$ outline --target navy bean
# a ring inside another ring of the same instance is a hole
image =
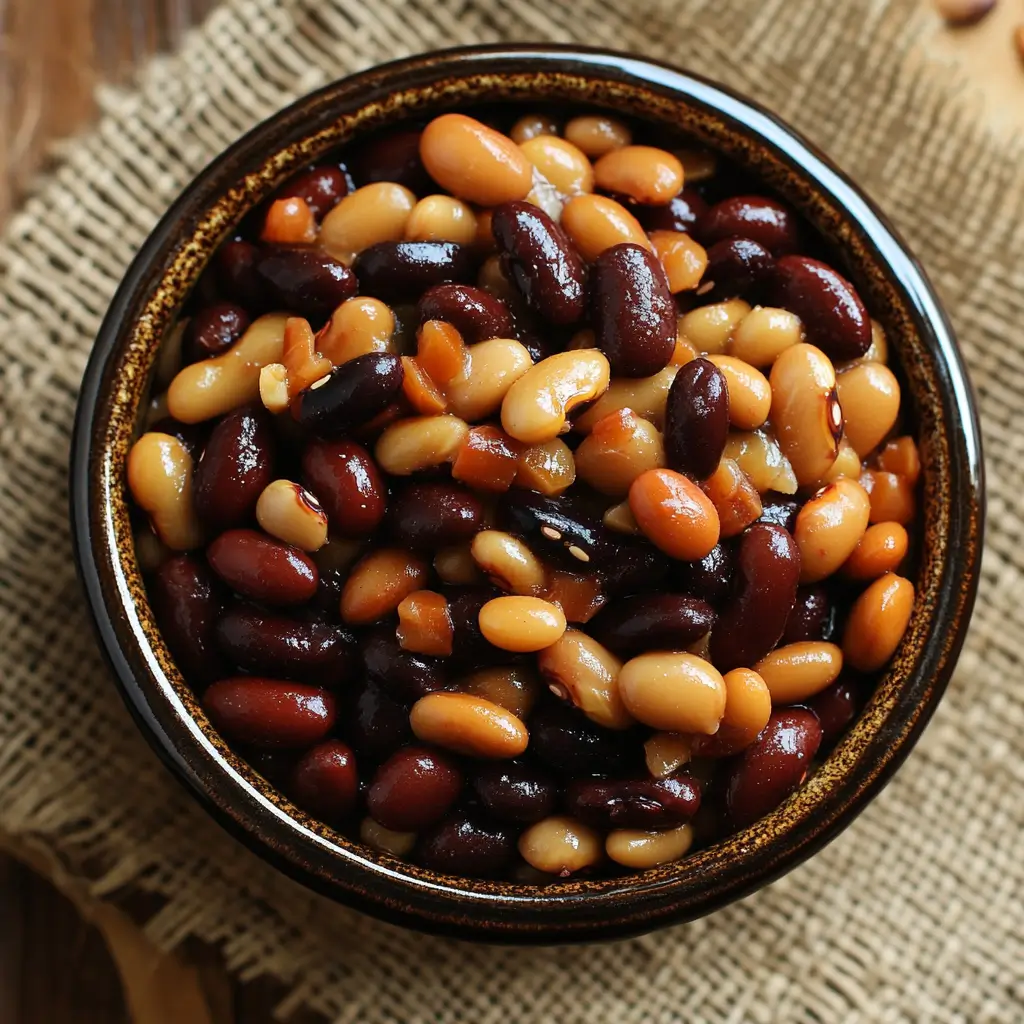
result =
[[[681,650],[695,642],[712,628],[716,615],[709,604],[695,597],[668,593],[664,594],[639,594],[614,600],[586,626],[587,631],[615,654],[624,659],[649,650]]]
[[[239,676],[220,680],[212,684],[204,693],[202,703],[213,724],[228,740],[261,749],[300,749],[309,747],[324,738],[333,726],[336,717],[335,698],[329,691],[307,685],[252,676]]]
[[[708,262],[698,292],[706,304],[743,296],[752,301],[757,301],[772,281],[775,268],[775,261],[770,252],[758,242],[748,238],[728,238],[715,243],[707,249]]]
[[[545,773],[534,766],[517,761],[509,761],[482,765],[473,781],[474,790],[488,814],[497,820],[527,824],[540,820],[553,812],[556,803],[557,789],[552,779]]]
[[[511,313],[501,300],[482,289],[467,284],[449,283],[435,286],[421,296],[418,305],[418,318],[420,323],[432,320],[441,320],[453,325],[468,345],[492,338],[510,338],[515,336]]]
[[[290,605],[303,603],[311,598],[317,590],[318,576],[316,566],[305,552],[251,529],[233,529],[223,533],[207,547],[207,559],[213,571],[235,591],[245,597],[271,605]]]
[[[715,204],[702,216],[694,227],[693,234],[707,248],[727,238],[746,238],[755,241],[776,257],[797,251],[800,242],[797,219],[789,209],[775,200],[760,196],[746,195],[727,198]]]
[[[263,253],[256,265],[257,275],[269,288],[272,295],[287,311],[310,320],[315,325],[325,322],[338,306],[357,292],[357,280],[352,271],[342,263],[319,249],[293,249],[279,246],[270,248]]]
[[[201,309],[191,317],[185,330],[183,355],[185,363],[189,363],[219,355],[225,351],[244,334],[252,319],[243,307],[229,302],[219,302]]]
[[[426,241],[381,242],[367,248],[358,254],[353,266],[361,293],[390,302],[406,300],[414,301],[426,290],[439,284],[451,282],[465,282],[473,278],[474,268],[470,252],[466,247],[450,242]]]
[[[527,302],[528,306],[549,322],[559,325],[575,324],[584,316],[586,304],[586,275],[583,261],[562,229],[544,211],[525,201],[506,202],[493,210],[492,229],[501,257],[502,269]]]
[[[481,529],[484,511],[480,499],[471,491],[466,488],[446,483],[417,483],[407,485],[392,502],[388,520],[391,535],[403,547],[429,550],[469,540]]]
[[[822,745],[831,746],[850,725],[864,704],[868,689],[864,679],[852,673],[844,672],[834,683],[808,700],[805,704],[818,718],[822,731]]]
[[[515,851],[512,833],[496,825],[460,815],[441,822],[422,837],[417,845],[413,857],[423,866],[440,873],[483,878],[495,877],[504,873],[512,861]]]
[[[780,526],[788,532],[793,533],[800,504],[792,497],[773,491],[769,491],[762,495],[762,514],[759,521]]]
[[[341,718],[343,735],[353,748],[359,758],[371,762],[378,762],[413,739],[409,718],[408,707],[395,700],[374,682],[366,681],[355,694],[348,712]]]
[[[660,205],[640,205],[628,203],[629,208],[647,232],[658,230],[691,233],[698,220],[707,213],[709,206],[696,189],[688,187],[667,203]]]
[[[378,685],[394,699],[404,704],[411,704],[430,693],[450,688],[441,660],[404,650],[397,640],[394,625],[388,625],[374,630],[361,641],[361,663],[367,679]]]
[[[359,794],[359,782],[354,751],[346,744],[337,740],[328,740],[310,749],[294,767],[288,789],[293,800],[299,807],[328,824],[339,824],[354,810]]]
[[[735,572],[735,550],[733,544],[719,542],[703,559],[691,562],[674,562],[672,569],[672,582],[673,588],[704,601],[716,609],[731,596]]]
[[[356,183],[360,186],[378,181],[395,182],[404,186],[417,195],[423,196],[438,191],[423,165],[419,155],[420,131],[407,130],[382,135],[363,144],[347,160]]]
[[[540,762],[556,772],[573,777],[597,774],[613,774],[625,771],[637,761],[642,750],[641,742],[629,732],[605,729],[595,724],[573,705],[557,703],[540,706],[529,719],[530,749]],[[631,749],[630,740],[636,749]]]
[[[667,365],[674,350],[676,335],[676,307],[664,269],[655,255],[635,243],[621,243],[604,250],[595,261],[592,272],[592,314],[597,346],[608,358],[614,376],[645,377],[654,375]]]
[[[822,641],[831,642],[835,634],[836,606],[823,586],[814,585],[798,588],[794,605],[787,620],[781,643],[786,644],[808,641]]]
[[[680,367],[672,382],[666,404],[664,438],[666,464],[670,468],[699,480],[708,478],[716,469],[721,459],[729,433],[729,394],[726,378],[719,368],[707,358],[694,359]]]
[[[362,426],[380,413],[397,398],[401,391],[404,375],[403,364],[398,356],[388,353],[373,352],[355,357],[333,368],[325,380],[301,391],[293,405],[293,416],[303,426],[324,438],[341,437]]]
[[[603,829],[621,828],[651,830],[667,828],[687,822],[695,815],[700,805],[701,791],[699,781],[683,771],[662,779],[579,780],[570,784],[567,791],[567,809],[571,815],[586,824]]]
[[[327,514],[331,532],[337,536],[358,537],[371,533],[381,523],[387,508],[387,490],[381,474],[369,452],[360,445],[350,441],[312,441],[305,448],[302,458],[303,483],[316,497]]]
[[[367,804],[370,815],[385,828],[405,832],[416,832],[440,820],[446,813],[458,797],[462,786],[462,776],[454,761],[445,755],[424,747],[405,747],[392,755],[376,772],[367,794]]]
[[[350,191],[345,172],[337,165],[324,164],[312,167],[294,177],[278,191],[277,198],[299,197],[304,200],[315,218],[319,221]]]

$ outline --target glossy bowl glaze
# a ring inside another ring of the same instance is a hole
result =
[[[961,646],[977,585],[983,522],[982,469],[979,434],[971,390],[947,319],[917,262],[871,203],[813,147],[763,109],[705,80],[624,54],[554,47],[513,47],[450,51],[405,60],[361,73],[317,92],[260,125],[211,164],[186,190],[144,244],[111,305],[86,372],[78,411],[71,466],[73,525],[80,571],[103,646],[128,706],[159,755],[215,817],[253,850],[304,883],[360,910],[425,930],[499,941],[569,941],[618,936],[700,916],[763,885],[812,854],[849,824],[904,760],[941,697]],[[492,102],[550,102],[604,108],[680,129],[752,172],[802,213],[831,243],[839,264],[886,327],[915,417],[924,467],[923,533],[914,616],[896,657],[864,712],[809,781],[773,813],[744,831],[674,864],[621,878],[556,882],[543,888],[447,877],[369,850],[304,815],[224,744],[173,664],[151,613],[135,558],[127,504],[124,464],[146,399],[157,349],[208,259],[228,232],[284,179],[337,146],[408,117]]]

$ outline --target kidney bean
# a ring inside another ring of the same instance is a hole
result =
[[[212,569],[236,592],[253,600],[273,605],[301,604],[310,599],[317,591],[318,573],[314,563],[305,552],[250,529],[231,529],[222,534],[207,547],[207,558]]]
[[[776,261],[764,246],[750,238],[728,238],[715,243],[707,249],[707,264],[700,287],[702,298],[707,302],[716,302],[737,297],[744,297],[754,302],[771,281]]]
[[[709,208],[707,203],[695,189],[687,187],[667,203],[660,205],[631,205],[633,212],[646,231],[671,231],[692,233],[695,225],[707,212]]]
[[[359,783],[355,755],[349,745],[337,740],[328,740],[307,751],[293,769],[289,789],[291,797],[298,806],[328,824],[337,824],[352,812],[359,797]]]
[[[443,321],[453,325],[468,345],[493,338],[516,338],[511,312],[501,300],[480,288],[469,285],[456,283],[445,283],[431,288],[420,297],[418,304],[418,316],[420,324],[432,320]]]
[[[392,502],[388,523],[392,536],[403,546],[415,549],[433,549],[471,539],[481,527],[483,516],[483,507],[478,497],[469,489],[446,483],[425,483],[407,485]]]
[[[264,488],[273,480],[276,444],[272,420],[269,414],[258,405],[248,405],[225,414],[213,428],[196,469],[194,480],[194,497],[196,510],[205,524],[215,531],[240,525],[251,517],[257,501]]]
[[[336,535],[356,537],[371,533],[383,519],[387,506],[387,490],[376,464],[367,450],[352,441],[312,441],[305,448],[302,458],[303,483],[317,498],[327,513],[331,531]]]
[[[844,672],[835,682],[805,702],[807,707],[817,716],[822,730],[822,744],[827,746],[835,742],[851,723],[862,707],[866,696],[864,680],[854,674]]]
[[[666,463],[671,469],[688,474],[699,480],[709,477],[715,470],[721,459],[729,432],[729,395],[727,381],[721,370],[707,358],[697,358],[681,366],[673,379],[666,402],[664,440]]]
[[[803,781],[821,742],[823,729],[814,713],[802,708],[785,708],[773,711],[768,724],[755,741],[733,763],[726,780],[726,804],[733,827],[742,828],[758,820],[775,808]]]
[[[415,300],[427,289],[443,283],[470,281],[474,270],[472,258],[467,248],[451,242],[424,241],[406,242],[381,242],[364,249],[357,257],[353,266],[361,293],[388,301]]]
[[[673,562],[672,579],[674,587],[706,602],[713,607],[718,607],[731,595],[735,570],[735,550],[732,545],[719,542],[708,555],[699,560],[687,562]]]
[[[727,198],[715,204],[700,218],[693,230],[694,235],[707,247],[724,239],[735,237],[750,239],[758,243],[775,256],[781,256],[799,249],[799,236],[797,220],[793,213],[780,203],[767,197],[746,195]]]
[[[483,878],[494,877],[503,873],[511,862],[515,849],[511,833],[493,824],[477,821],[469,817],[457,816],[443,821],[422,837],[414,851],[414,858],[425,867],[437,872]]]
[[[263,311],[268,305],[265,287],[256,269],[262,253],[261,249],[251,242],[235,239],[222,244],[214,258],[214,273],[220,288],[229,299],[239,304],[253,314]]]
[[[299,197],[304,200],[315,218],[319,221],[331,209],[349,192],[348,180],[343,170],[337,165],[324,164],[312,167],[294,177],[277,192],[277,198]]]
[[[760,518],[761,522],[777,525],[791,533],[795,530],[796,519],[800,506],[794,498],[771,491],[762,494],[762,514]]]
[[[357,278],[347,266],[320,250],[273,247],[263,252],[256,265],[256,274],[269,287],[274,298],[285,306],[289,312],[317,323],[325,321],[340,304],[355,294],[357,289]]]
[[[454,761],[443,754],[424,747],[407,746],[394,753],[376,772],[367,795],[367,804],[370,815],[384,827],[398,831],[417,832],[441,819],[456,800],[462,787],[462,775]]]
[[[656,256],[641,246],[631,243],[621,243],[604,250],[594,263],[592,275],[593,324],[598,347],[607,355],[614,376],[645,377],[654,375],[668,364],[674,350],[676,335],[676,308],[665,272]]]
[[[489,814],[498,820],[521,823],[532,823],[549,815],[555,807],[557,790],[551,778],[542,771],[530,765],[517,761],[507,761],[482,766],[473,780],[473,787],[482,804]]]
[[[824,586],[806,586],[798,588],[794,605],[787,620],[781,643],[786,644],[807,641],[832,641],[835,633],[836,608]]]
[[[831,267],[809,256],[785,256],[778,261],[774,277],[773,302],[795,313],[803,323],[807,342],[818,347],[834,362],[856,359],[863,355],[871,345],[871,322],[863,303],[852,284]]]
[[[170,416],[165,416],[151,424],[149,428],[150,432],[167,434],[177,439],[192,459],[194,464],[198,462],[207,441],[209,424],[205,423],[186,424],[179,421]]]
[[[206,691],[201,702],[215,727],[229,740],[264,749],[292,749],[309,747],[322,739],[333,726],[336,713],[334,696],[327,690],[307,685],[252,676],[237,676],[216,681]]]
[[[230,302],[219,302],[197,311],[189,321],[184,338],[184,360],[189,363],[221,354],[239,339],[251,323],[251,318],[243,307]]]
[[[260,750],[252,748],[243,750],[245,759],[251,768],[255,769],[265,779],[277,788],[284,790],[290,786],[293,772],[298,761],[298,753],[293,750]]]
[[[490,665],[498,662],[505,664],[514,659],[512,655],[493,646],[485,639],[479,625],[479,612],[485,604],[502,593],[498,588],[488,586],[446,588],[445,595],[448,601],[448,610],[453,629],[453,657],[462,668]]]
[[[376,683],[368,680],[357,693],[347,714],[342,717],[344,736],[356,752],[358,758],[373,762],[378,761],[412,740],[412,732],[409,724],[408,709],[390,696]]]
[[[248,605],[236,604],[225,612],[216,626],[216,638],[222,652],[237,667],[250,673],[281,679],[299,680],[335,688],[352,676],[356,644],[355,637],[342,626],[316,622],[303,622]]]
[[[799,551],[791,535],[780,527],[763,523],[756,523],[746,529],[740,538],[737,558],[738,592],[722,610],[711,635],[710,650],[712,663],[721,671],[753,665],[776,645],[781,637],[795,600],[800,568]]]
[[[643,748],[631,732],[609,730],[595,724],[574,706],[567,704],[553,704],[536,709],[529,722],[530,749],[543,764],[556,772],[570,776],[581,776],[593,774],[613,774],[624,771],[640,758]],[[630,739],[637,750],[631,750]]]
[[[570,814],[584,823],[599,828],[632,828],[650,830],[669,827],[689,821],[700,807],[701,791],[699,782],[686,772],[680,772],[662,779],[582,780],[572,782],[568,788],[566,805]]]
[[[379,686],[396,700],[405,703],[411,703],[430,693],[451,688],[445,676],[443,664],[440,660],[402,649],[396,637],[394,626],[389,625],[374,630],[362,640],[361,647],[362,666],[368,679]]]
[[[528,305],[546,320],[559,325],[574,324],[584,316],[586,300],[586,278],[584,264],[562,229],[543,211],[526,201],[513,201],[501,205],[493,211],[492,230],[502,257],[502,269],[523,295]]]
[[[324,381],[302,391],[293,406],[293,415],[300,424],[325,438],[342,436],[367,423],[394,401],[401,392],[404,374],[401,358],[389,353],[370,353],[355,357],[334,368]]]
[[[649,650],[661,649],[678,650],[688,647],[711,629],[715,620],[715,614],[710,605],[698,598],[675,594],[640,594],[616,600],[597,615],[588,626],[588,631],[612,652],[624,658]]]
[[[379,181],[399,183],[418,195],[427,195],[437,190],[420,159],[419,148],[421,132],[416,130],[395,132],[379,136],[365,143],[347,160],[356,184],[361,185]]]
[[[222,604],[218,586],[207,566],[193,556],[181,554],[164,561],[155,572],[148,593],[161,633],[186,680],[191,683],[207,683],[223,674],[222,660],[216,645],[215,626]]]

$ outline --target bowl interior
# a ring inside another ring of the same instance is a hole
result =
[[[73,508],[80,566],[98,628],[129,706],[160,755],[220,819],[264,855],[300,879],[350,904],[417,927],[512,940],[584,938],[637,931],[706,912],[777,875],[834,836],[880,787],[907,753],[949,678],[973,601],[981,532],[981,456],[969,387],[947,322],[919,268],[881,216],[819,153],[767,113],[701,79],[622,55],[547,48],[460,51],[399,62],[332,85],[258,127],[205,170],[155,230],[128,273],[100,334],[83,387],[72,464]],[[525,109],[540,102],[614,110],[668,128],[728,157],[797,209],[831,246],[831,259],[855,282],[872,314],[883,322],[897,359],[922,453],[924,490],[915,612],[899,652],[861,716],[807,783],[775,812],[737,835],[691,855],[680,863],[622,878],[564,881],[541,888],[442,876],[367,849],[305,816],[222,742],[177,670],[157,630],[136,564],[124,477],[125,460],[146,406],[157,350],[220,241],[285,178],[345,143],[401,121],[474,105],[515,103]]]

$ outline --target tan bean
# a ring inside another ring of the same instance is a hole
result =
[[[316,551],[326,543],[328,526],[327,516],[319,502],[312,494],[300,485],[285,479],[278,479],[267,485],[258,498],[255,511],[257,520],[264,531],[280,540],[306,551]]]
[[[277,244],[294,245],[312,244],[317,239],[317,225],[315,217],[304,199],[292,196],[272,202],[266,214],[261,234],[261,240]]]
[[[840,479],[846,477],[855,479],[859,478],[862,468],[860,456],[849,442],[844,438],[840,441],[838,454],[836,460],[820,480],[815,482],[820,488]]]
[[[916,500],[913,486],[905,476],[878,470],[863,470],[859,479],[861,484],[868,493],[870,502],[870,515],[869,519],[870,523],[895,522],[904,525],[911,523],[916,516]]]
[[[723,374],[726,380],[729,394],[729,415],[731,424],[740,430],[749,431],[759,429],[767,420],[772,401],[772,391],[768,380],[759,370],[735,356],[712,354],[707,357]]]
[[[652,422],[659,430],[663,428],[668,394],[679,366],[671,365],[652,376],[645,378],[618,378],[613,381],[603,395],[573,422],[573,429],[588,434],[597,422],[611,413],[628,408],[638,416]]]
[[[820,490],[802,506],[797,516],[794,535],[800,554],[800,579],[802,583],[817,582],[836,572],[856,549],[868,526],[870,503],[867,493],[858,481],[850,478],[842,478]]]
[[[420,199],[413,208],[404,227],[404,238],[410,241],[443,241],[466,245],[474,243],[477,236],[476,214],[465,202],[448,195],[432,195]]]
[[[625,729],[634,724],[634,720],[625,707],[619,695],[617,681],[622,662],[596,640],[576,629],[567,629],[558,640],[538,653],[538,667],[542,676],[556,695],[569,700],[590,719],[599,725],[611,729]]]
[[[707,266],[707,254],[704,248],[690,236],[683,232],[657,230],[650,233],[650,239],[656,253],[666,273],[670,289],[674,293],[695,289],[699,285]]]
[[[731,432],[727,440],[723,457],[733,459],[761,494],[771,489],[787,495],[796,493],[798,485],[794,471],[774,435],[769,429],[763,428],[749,433]]]
[[[194,507],[193,494],[193,459],[178,439],[165,433],[150,432],[142,435],[132,447],[127,460],[127,482],[136,504],[146,513],[157,536],[164,545],[174,550],[188,550],[203,544],[203,531]]]
[[[514,485],[550,496],[562,493],[576,480],[576,468],[574,454],[567,444],[558,437],[549,441],[522,447],[518,454]]]
[[[262,366],[282,361],[287,315],[269,314],[258,318],[227,351],[211,359],[200,360],[183,368],[172,381],[167,392],[168,409],[172,417],[184,423],[197,423],[216,417],[259,398],[259,377]]]
[[[886,365],[888,358],[888,344],[885,330],[879,322],[871,319],[871,343],[867,351],[859,358],[847,361],[837,366],[837,370],[845,370],[857,365],[862,362],[878,362]]]
[[[481,669],[462,679],[457,686],[459,690],[487,700],[502,707],[521,720],[525,720],[542,692],[542,685],[535,672],[522,666],[507,666]]]
[[[420,155],[426,169],[433,179],[447,191],[464,200],[489,207],[524,198],[531,189],[533,180],[531,164],[519,148],[511,139],[467,115],[451,113],[434,118],[422,132],[420,144]]]
[[[532,444],[548,441],[565,431],[568,413],[582,403],[593,400],[607,390],[610,378],[610,368],[607,358],[596,349],[553,354],[531,368],[513,384],[505,396],[501,410],[502,425],[506,432],[517,440]]]
[[[724,538],[736,536],[761,516],[763,509],[758,490],[733,459],[722,458],[714,473],[701,485],[718,513],[720,525],[720,536]]]
[[[583,480],[602,493],[617,497],[626,497],[632,482],[644,471],[665,466],[665,457],[662,435],[652,423],[635,415],[630,409],[623,409],[612,413],[597,422],[591,432],[578,447],[574,455],[576,471]]]
[[[726,688],[726,706],[719,730],[715,735],[694,737],[693,752],[696,757],[724,757],[738,753],[750,745],[768,723],[772,708],[772,696],[764,678],[755,670],[738,667],[723,676]]]
[[[402,476],[453,461],[469,432],[469,425],[460,418],[448,414],[401,419],[387,426],[375,445],[375,458],[381,469],[394,475]]]
[[[644,744],[646,767],[653,778],[665,778],[671,775],[690,760],[692,756],[693,738],[687,735],[673,732],[656,732]]]
[[[545,114],[535,113],[524,115],[514,124],[509,134],[512,141],[521,146],[526,142],[539,136],[558,136],[558,125],[551,117]]]
[[[571,119],[565,126],[564,132],[565,137],[591,158],[597,158],[615,150],[630,145],[632,138],[630,130],[623,122],[605,115],[583,115]]]
[[[410,724],[415,735],[421,740],[468,756],[491,759],[513,758],[524,752],[528,743],[528,732],[521,720],[504,708],[484,698],[465,693],[435,692],[423,697],[414,704],[410,713]]]
[[[896,377],[885,365],[875,362],[862,362],[837,375],[837,389],[842,410],[844,435],[860,456],[864,457],[878,445],[894,426],[900,409],[900,388]]]
[[[533,166],[562,194],[566,196],[592,192],[594,185],[594,170],[586,156],[581,150],[570,142],[552,135],[540,135],[520,143],[520,147]]]
[[[626,208],[616,201],[605,196],[593,194],[583,194],[570,198],[565,204],[562,212],[561,225],[580,254],[588,262],[593,262],[606,248],[623,243],[634,243],[653,251],[653,246],[637,220]]]
[[[897,522],[882,522],[869,526],[857,546],[841,568],[841,574],[850,579],[861,580],[871,580],[897,569],[906,555],[909,544],[909,539],[906,529]]]
[[[676,366],[684,365],[694,359],[698,358],[699,354],[691,341],[682,332],[679,328],[679,324],[682,319],[681,316],[677,318],[677,333],[674,350],[669,365]]]
[[[480,342],[467,348],[463,369],[445,384],[443,388],[451,412],[469,422],[485,419],[498,410],[512,385],[529,370],[533,363],[528,351],[520,342],[512,339],[495,338]]]
[[[803,327],[799,317],[785,309],[757,306],[745,315],[733,329],[725,351],[757,368],[770,367],[783,351],[803,341]]]
[[[678,325],[680,331],[693,345],[699,354],[721,354],[725,352],[733,331],[751,311],[750,304],[741,299],[733,299],[711,304],[691,310],[679,318]]]
[[[852,668],[862,672],[874,672],[882,668],[894,654],[909,624],[914,605],[914,585],[908,580],[892,573],[887,573],[872,583],[855,601],[847,620],[842,647],[845,659]]]
[[[694,828],[688,823],[683,825],[661,831],[615,830],[609,833],[605,842],[606,853],[610,859],[621,865],[638,870],[642,870],[677,861],[686,854],[694,841]]]
[[[902,436],[889,441],[878,454],[875,459],[875,464],[879,470],[903,476],[911,487],[915,486],[921,474],[921,463],[917,446],[913,438],[909,436]]]
[[[485,578],[479,569],[471,553],[469,542],[443,548],[438,551],[433,562],[435,571],[442,581],[451,585],[473,585],[483,582]]]
[[[416,197],[410,190],[394,182],[372,182],[346,195],[325,217],[320,228],[320,245],[332,256],[345,263],[351,263],[359,252],[377,243],[402,240],[412,211],[416,204]]]
[[[416,590],[404,597],[397,608],[399,622],[395,633],[400,645],[405,650],[432,656],[445,657],[452,655],[453,645],[453,625],[446,598],[441,594],[427,590]]]
[[[683,186],[684,173],[682,164],[676,156],[664,150],[653,147],[637,145],[630,145],[614,149],[599,158],[594,165],[594,176],[596,184],[605,191],[626,195],[639,203],[649,205],[664,205],[680,192]]]
[[[543,590],[546,578],[543,565],[522,540],[510,534],[495,530],[481,530],[473,539],[470,546],[472,556],[479,568],[498,586],[509,593],[519,595],[535,595]]]
[[[690,653],[661,651],[644,654],[627,661],[618,675],[619,694],[628,711],[639,721],[656,729],[685,733],[715,734],[725,713],[727,690],[721,673],[708,662]]]
[[[843,423],[842,411],[837,393],[835,372],[830,359],[819,349],[804,342],[784,350],[774,362],[770,376],[772,395],[771,418],[780,445],[790,462],[800,485],[808,485],[825,476],[837,458]]]
[[[674,150],[675,156],[679,159],[684,169],[684,180],[687,185],[694,185],[713,178],[717,172],[717,156],[712,152],[704,150],[686,149]]]
[[[348,624],[361,625],[374,622],[395,611],[405,597],[425,586],[429,576],[429,568],[424,560],[408,551],[396,548],[377,548],[362,558],[352,569],[343,589],[340,603],[341,617]]]
[[[688,477],[669,469],[652,469],[644,472],[635,479],[629,489],[630,508],[642,532],[659,548],[671,557],[688,561],[701,559],[713,549],[720,537],[720,524],[717,511],[707,495]]]
[[[319,352],[337,366],[361,355],[373,353],[394,352],[395,317],[390,307],[377,298],[358,296],[347,300],[337,307],[328,322],[316,336],[316,347]]]
[[[607,528],[620,533],[635,535],[642,533],[629,506],[628,499],[607,509],[602,516],[602,522]]]
[[[786,645],[770,652],[753,667],[767,685],[773,705],[790,705],[806,700],[823,690],[837,678],[842,668],[843,652],[837,645],[821,641],[804,641]]]
[[[360,839],[364,844],[377,851],[387,853],[400,858],[405,857],[412,852],[417,838],[416,834],[411,832],[399,832],[387,829],[369,816],[362,820],[360,827]]]
[[[600,833],[568,816],[553,816],[536,823],[523,832],[518,841],[518,849],[524,860],[534,868],[547,874],[565,877],[601,862],[603,855],[603,845]]]
[[[526,596],[503,596],[491,600],[484,604],[479,613],[479,624],[481,632],[490,643],[504,650],[519,652],[531,652],[540,650],[555,642],[566,629],[566,617],[557,605],[539,598]]]

